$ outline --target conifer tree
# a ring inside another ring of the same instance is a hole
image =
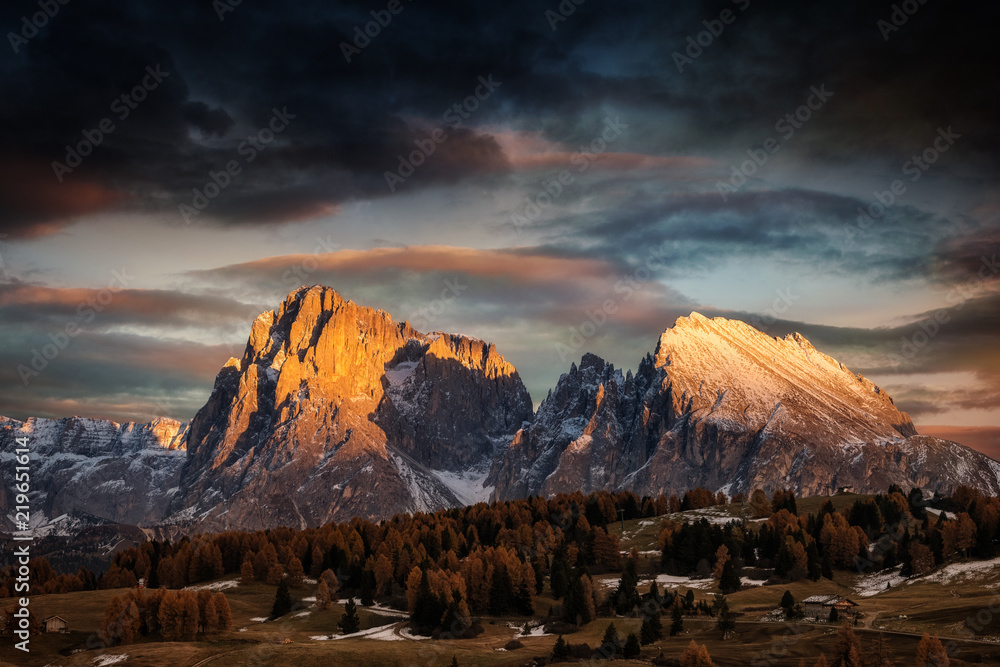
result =
[[[287,581],[282,579],[278,586],[273,604],[270,618],[273,620],[290,612],[292,607],[292,600],[290,595]]]
[[[360,631],[360,620],[357,612],[357,608],[353,598],[349,598],[345,606],[345,612],[337,624],[342,634],[352,634]]]

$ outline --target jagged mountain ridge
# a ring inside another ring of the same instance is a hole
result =
[[[117,523],[132,524],[155,523],[165,518],[167,505],[178,488],[181,470],[186,459],[187,424],[163,418],[147,423],[118,423],[106,420],[81,418],[47,419],[32,418],[23,422],[0,417],[0,462],[12,471],[17,437],[27,437],[33,454],[31,466],[31,525],[37,532],[46,521],[81,510]],[[0,510],[6,515],[14,506],[7,487],[0,489]]]
[[[488,468],[495,453],[531,415],[531,401],[516,371],[490,344],[456,334],[421,334],[405,323],[395,323],[387,313],[356,305],[327,287],[311,287],[292,292],[277,311],[268,311],[255,320],[243,358],[230,360],[218,375],[212,396],[191,422],[181,488],[170,505],[171,519],[190,519],[213,526],[267,527],[275,525],[311,525],[358,516],[381,518],[400,512],[438,509],[462,504],[454,492],[435,471],[459,473]]]
[[[681,492],[696,485],[735,492],[792,487],[805,494],[828,493],[849,484],[859,491],[881,491],[893,483],[946,493],[962,482],[992,493],[1000,493],[1000,463],[952,442],[917,435],[909,417],[877,386],[816,349],[798,334],[774,339],[742,322],[693,314],[666,330],[635,372],[622,372],[591,353],[569,369],[532,416],[530,399],[514,368],[489,343],[449,333],[423,334],[379,311],[353,304],[328,288],[316,286],[293,291],[277,310],[264,313],[254,322],[243,356],[223,365],[208,402],[187,425],[168,420],[122,425],[99,420],[0,420],[0,453],[10,458],[17,434],[28,434],[41,456],[32,503],[47,520],[77,510],[118,523],[212,529],[313,525],[358,516],[381,518],[400,512],[434,510],[491,498],[499,500],[580,490],[630,489],[642,494]]]
[[[963,482],[992,493],[1000,492],[1000,463],[958,444],[917,435],[912,422],[879,387],[813,347],[798,333],[775,339],[742,322],[693,314],[680,319],[660,337],[654,356],[644,358],[635,376],[623,375],[595,355],[585,355],[578,369],[574,364],[539,408],[533,423],[517,433],[505,455],[496,462],[486,483],[494,485],[493,500],[578,490],[627,489],[646,495],[679,492],[698,485],[731,493],[791,487],[806,495],[830,493],[848,485],[860,492],[880,492],[893,483],[946,492]]]

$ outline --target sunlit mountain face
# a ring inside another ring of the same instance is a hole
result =
[[[225,360],[242,357],[257,317],[301,286],[327,285],[354,302],[382,309],[421,332],[452,332],[496,344],[538,406],[566,369],[588,352],[633,372],[664,330],[691,312],[741,321],[774,337],[799,332],[817,349],[882,387],[927,435],[955,439],[995,455],[1000,418],[1000,148],[996,126],[1000,103],[984,64],[995,61],[997,9],[936,4],[721,2],[528,3],[239,3],[56,3],[47,14],[37,3],[9,2],[0,9],[7,44],[0,55],[0,414],[11,418],[81,416],[145,422],[160,416],[188,422],[208,399]]]

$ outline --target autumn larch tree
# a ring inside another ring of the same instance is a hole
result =
[[[914,665],[918,667],[947,667],[950,663],[947,653],[940,641],[937,637],[932,637],[925,632],[919,643]]]
[[[318,585],[316,595],[316,605],[321,610],[326,610],[331,606],[332,600],[328,586],[325,580],[320,579]]]
[[[217,615],[217,629],[220,631],[228,631],[232,629],[233,623],[230,605],[224,593],[220,592],[216,592],[213,597],[214,604]]]
[[[860,641],[849,624],[844,623],[838,631],[834,663],[835,667],[863,667],[861,656],[861,646]]]

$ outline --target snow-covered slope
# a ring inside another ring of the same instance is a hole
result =
[[[330,288],[318,287],[296,289],[277,310],[262,314],[254,324],[243,358],[231,360],[219,373],[212,396],[191,422],[188,455],[180,491],[173,500],[171,520],[196,522],[207,528],[265,528],[281,525],[307,526],[354,517],[385,518],[397,513],[442,509],[463,503],[449,485],[431,471],[440,469],[451,484],[487,467],[495,453],[531,415],[531,401],[515,369],[498,354],[493,344],[453,334],[421,334],[405,323],[395,323],[388,314],[348,302]]]
[[[1000,492],[1000,463],[955,443],[917,435],[911,421],[879,387],[813,347],[799,333],[775,339],[742,322],[693,314],[679,319],[660,336],[654,356],[644,358],[635,377],[623,375],[593,355],[585,355],[578,370],[575,364],[540,407],[534,423],[518,432],[507,451],[494,466],[487,483],[495,485],[494,498],[503,499],[578,490],[631,489],[643,494],[679,492],[697,486],[734,493],[790,487],[806,495],[831,493],[841,486],[852,486],[859,491],[883,491],[892,483],[946,492],[963,483],[993,494]]]
[[[27,438],[31,452],[31,516],[34,525],[40,525],[61,515],[81,511],[118,523],[133,524],[156,522],[164,518],[169,503],[179,484],[180,472],[185,460],[186,424],[167,419],[158,419],[148,423],[116,423],[111,421],[81,418],[16,420],[0,417],[0,464],[7,470],[13,470],[16,438]],[[5,515],[11,513],[14,504],[9,486],[0,491],[0,508]],[[60,532],[59,523],[48,532]]]

